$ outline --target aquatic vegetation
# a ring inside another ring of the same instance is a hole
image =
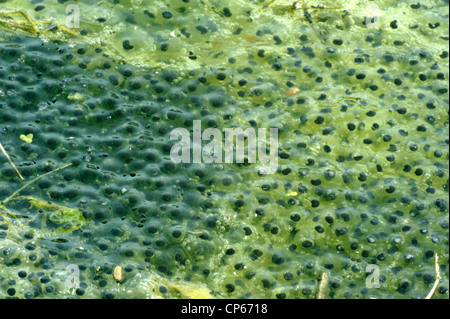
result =
[[[33,21],[29,16],[24,10],[13,10],[11,11],[0,11],[0,17],[4,17],[4,19],[0,19],[0,26],[9,29],[15,30],[19,29],[37,36],[43,35],[51,29],[46,26],[47,30],[41,31],[43,27],[38,25],[48,25],[52,24],[52,21]],[[61,31],[73,35],[78,36],[80,35],[68,28],[63,25],[51,26],[52,31],[60,30]],[[25,21],[16,20],[13,16],[21,16]]]
[[[156,276],[147,282],[149,291],[154,291],[159,298],[167,298],[169,294],[172,298],[178,298],[201,299],[206,299],[219,298],[220,296],[216,295],[208,288],[199,284],[192,283],[186,282],[172,282],[160,277]]]
[[[27,143],[32,143],[33,139],[33,134],[27,134],[26,136],[23,134],[22,133],[19,137],[21,140]]]
[[[53,203],[46,201],[30,196],[19,196],[14,198],[14,200],[24,200],[29,201],[30,204],[41,212],[44,211],[52,211],[49,217],[50,221],[58,225],[63,225],[58,228],[52,231],[59,231],[70,232],[77,229],[81,227],[85,224],[85,220],[81,212],[77,209],[71,208]],[[43,217],[43,225],[45,225],[46,217]]]
[[[39,32],[36,26],[30,17],[22,10],[11,10],[13,11],[4,12],[0,12],[0,16],[3,16],[13,21],[11,22],[4,20],[0,20],[0,25],[4,27],[11,28],[17,28],[31,32],[34,32],[34,34],[38,34]],[[28,23],[28,25],[16,22],[11,17],[11,15],[16,15],[14,14],[22,15],[22,16]]]
[[[426,298],[448,298],[448,20],[443,14],[449,7],[445,1],[408,2],[380,1],[380,29],[366,27],[366,1],[324,1],[318,4],[307,1],[249,1],[245,0],[144,2],[124,1],[80,2],[80,27],[74,35],[50,27],[66,23],[66,2],[43,2],[19,1],[24,13],[9,14],[17,3],[2,3],[0,38],[0,141],[25,180],[34,181],[25,188],[10,161],[0,161],[0,198],[4,198],[0,220],[0,286],[0,298],[315,298]],[[202,128],[279,128],[278,171],[270,176],[253,163],[172,163],[170,134],[174,128],[192,129],[194,120],[201,120]],[[67,264],[80,268],[80,287],[70,290],[65,285]],[[367,265],[379,267],[379,288],[366,287]],[[48,174],[68,163],[72,164],[49,178]]]
[[[0,204],[0,212],[3,210],[8,216],[15,216],[12,212],[6,208],[6,205],[12,201],[22,200],[23,201],[28,201],[32,206],[38,210],[38,214],[43,213],[44,215],[42,223],[42,231],[45,232],[46,218],[46,213],[50,211],[49,220],[55,224],[62,225],[51,231],[64,232],[70,232],[81,227],[85,224],[85,220],[80,210],[60,205],[47,201],[42,200],[32,196],[16,196],[22,191],[40,179],[52,173],[70,166],[71,164],[70,164],[38,177],[27,183],[3,201]],[[24,227],[30,222],[28,221],[25,225],[21,225],[20,228]],[[8,225],[13,225],[10,221]]]

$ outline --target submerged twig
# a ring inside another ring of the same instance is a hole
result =
[[[19,176],[22,181],[24,181],[25,180],[20,173],[17,168],[12,161],[4,148],[0,142],[0,149],[7,159],[8,161],[15,170]]]
[[[34,183],[38,180],[48,175],[56,172],[66,168],[69,166],[73,165],[71,163],[56,169],[52,171],[46,173],[40,176],[39,176],[27,183],[23,186],[17,190],[10,196],[4,201],[1,203],[4,205],[6,205],[16,196],[23,190],[27,187]]]
[[[438,284],[441,279],[439,268],[438,255],[436,252],[435,257],[435,264],[436,276],[436,280],[431,290],[427,296],[426,295],[425,299],[431,299],[436,289]]]
[[[25,200],[29,201],[31,205],[37,208],[46,210],[54,211],[50,217],[51,221],[57,224],[62,224],[68,221],[76,221],[80,222],[68,230],[70,231],[76,229],[84,225],[84,219],[81,211],[60,205],[41,200],[37,198],[29,196],[27,197],[23,197],[17,196],[20,192],[38,180],[53,173],[72,165],[71,163],[37,177],[27,183],[17,190],[5,200],[0,203],[0,214],[5,220],[8,225],[17,233],[16,229],[11,222],[1,212],[2,209],[7,215],[14,216],[6,207],[7,204],[13,200]],[[26,224],[20,227],[21,228],[29,224],[39,213],[29,220]],[[46,215],[44,215],[42,230],[44,229]]]

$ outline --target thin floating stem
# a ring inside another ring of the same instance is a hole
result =
[[[436,289],[438,284],[441,279],[439,268],[439,264],[438,259],[439,258],[437,252],[435,255],[435,264],[436,276],[436,280],[431,290],[427,296],[426,295],[425,299],[431,299]]]
[[[18,170],[16,166],[14,164],[4,148],[0,142],[0,149],[7,159],[8,161],[15,170],[19,176],[22,181],[24,181],[25,180]]]
[[[0,15],[20,14],[23,16],[30,25],[30,27],[35,34],[37,35],[40,33],[38,29],[33,21],[24,10],[12,10],[14,11],[4,12],[0,12]]]
[[[40,176],[39,176],[27,183],[23,186],[17,190],[2,203],[4,205],[6,205],[16,196],[23,190],[27,187],[34,183],[38,180],[44,177],[61,170],[67,168],[67,167],[72,165],[71,163],[56,169],[52,171],[46,173]]]

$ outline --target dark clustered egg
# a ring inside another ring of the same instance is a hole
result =
[[[278,6],[268,1],[204,1],[178,0],[165,3],[111,0],[101,9],[91,2],[80,3],[81,27],[73,29],[54,22],[47,25],[48,1],[32,0],[17,8],[23,11],[1,15],[0,68],[0,201],[0,298],[101,298],[105,299],[219,297],[234,299],[280,299],[315,298],[322,273],[329,273],[326,299],[360,298],[424,298],[435,282],[436,254],[441,278],[432,298],[448,299],[448,46],[444,14],[449,1],[413,2],[401,6],[384,2],[378,28],[361,20],[362,6],[338,10],[327,6],[307,7],[299,1]],[[380,267],[380,289],[367,288],[368,264]],[[67,289],[70,266],[79,276],[78,286]],[[232,129],[233,156],[224,149]],[[57,0],[53,6],[57,13],[71,1]],[[237,144],[243,144],[243,162],[237,162]],[[14,9],[14,1],[6,1]]]

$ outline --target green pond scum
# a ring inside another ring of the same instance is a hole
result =
[[[441,276],[431,298],[449,299],[449,236],[448,193],[449,189],[448,0],[383,1],[199,0],[106,0],[100,1],[0,0],[0,280],[0,298],[276,298],[377,299],[425,298],[435,285],[437,269]],[[266,175],[257,163],[172,163],[170,131],[178,127],[192,131],[193,120],[201,120],[202,128],[278,129],[278,170]],[[79,285],[67,286],[68,267],[79,268]],[[122,266],[120,282],[113,275],[117,266]],[[76,4],[79,15],[67,7]],[[378,269],[375,287],[373,270]]]

